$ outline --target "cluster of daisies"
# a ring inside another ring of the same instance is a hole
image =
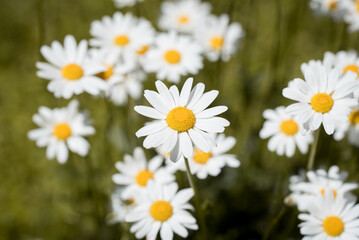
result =
[[[349,28],[348,29],[351,33],[359,30],[359,0],[311,0],[309,3],[310,8],[318,15],[327,15],[332,17],[336,21],[343,21],[348,24]]]

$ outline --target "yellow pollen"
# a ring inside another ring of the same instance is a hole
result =
[[[103,72],[97,74],[98,77],[104,80],[108,80],[113,74],[114,69],[113,66],[105,64],[105,65],[107,68],[107,70]]]
[[[357,65],[353,64],[349,65],[348,65],[343,69],[343,73],[345,73],[349,71],[356,73],[358,76],[359,74],[359,67]]]
[[[135,52],[139,55],[142,55],[146,53],[148,51],[149,47],[148,45],[143,45],[140,49]]]
[[[178,18],[178,22],[181,24],[185,24],[188,23],[189,19],[189,17],[185,15],[183,15]]]
[[[136,176],[136,183],[141,186],[144,187],[146,186],[149,179],[153,179],[154,176],[152,172],[146,169],[145,170],[139,171],[137,175]]]
[[[359,111],[357,110],[353,110],[353,111],[349,116],[349,120],[352,125],[354,125],[359,124]]]
[[[160,200],[159,201],[155,201],[151,206],[150,209],[150,213],[152,217],[155,221],[159,221],[163,222],[167,220],[172,216],[173,212],[173,208],[171,204],[169,202]]]
[[[335,199],[337,195],[337,191],[334,189],[332,189],[333,195]],[[324,188],[320,190],[320,192],[324,197],[325,193],[325,189]]]
[[[206,153],[198,149],[195,149],[193,159],[196,163],[201,164],[206,164],[211,157],[212,157],[212,153],[210,152]]]
[[[311,102],[310,103],[314,111],[315,110],[316,112],[325,113],[326,113],[330,111],[334,103],[334,102],[331,96],[325,93],[317,93],[311,98]]]
[[[221,50],[223,46],[224,40],[225,39],[221,36],[218,36],[211,38],[210,43],[211,48],[217,50]]]
[[[114,39],[114,43],[119,46],[126,46],[130,41],[130,39],[125,35],[119,35]]]
[[[291,120],[286,120],[281,123],[280,126],[280,130],[285,134],[289,136],[291,136],[295,135],[298,131],[299,128],[297,123],[293,120],[289,119]]]
[[[57,139],[61,140],[65,140],[69,137],[70,137],[72,132],[70,126],[66,123],[60,123],[56,125],[55,125],[53,129],[53,134]]]
[[[82,67],[76,64],[69,64],[65,66],[61,69],[62,76],[66,79],[71,81],[80,79],[83,75],[83,71]]]
[[[176,64],[180,62],[181,60],[181,55],[178,51],[174,50],[169,50],[164,54],[164,58],[168,63],[172,64]]]
[[[177,107],[173,109],[167,114],[166,121],[168,126],[174,130],[178,131],[179,132],[185,132],[192,128],[195,124],[196,120],[195,116],[192,111],[185,107]]]
[[[339,217],[335,216],[330,216],[326,218],[325,218],[322,225],[323,225],[324,230],[328,235],[333,237],[341,235],[344,230],[344,224],[342,220]]]

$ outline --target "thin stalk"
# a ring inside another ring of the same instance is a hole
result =
[[[318,141],[320,133],[320,127],[315,133],[314,137],[314,141],[311,147],[310,153],[307,165],[307,171],[311,171],[313,169],[314,161],[317,149]]]
[[[207,236],[208,236],[207,232],[207,228],[205,222],[203,212],[200,203],[200,199],[198,191],[194,183],[194,181],[192,173],[191,173],[189,165],[188,160],[187,158],[184,158],[185,163],[186,167],[186,172],[187,176],[190,186],[193,190],[194,191],[194,195],[195,203],[199,219],[200,230],[201,229],[202,229],[203,237],[203,239],[208,239]]]
[[[278,213],[271,223],[264,235],[262,239],[262,240],[266,240],[270,238],[269,237],[271,233],[278,223],[281,218],[283,217],[286,212],[288,208],[285,206],[284,205],[279,213],[278,211]]]

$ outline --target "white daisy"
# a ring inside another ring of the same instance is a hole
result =
[[[344,15],[344,20],[349,26],[349,28],[348,28],[350,32],[354,32],[359,30],[359,0],[348,0],[346,1],[342,1],[340,5],[346,11]]]
[[[219,17],[211,16],[207,19],[206,24],[198,28],[195,32],[195,37],[197,41],[201,44],[204,49],[206,57],[211,61],[216,61],[220,59],[224,61],[228,61],[231,57],[237,50],[239,44],[239,40],[245,36],[244,32],[241,25],[237,22],[233,23],[229,23],[229,15],[224,14]]]
[[[324,66],[316,67],[311,65],[304,69],[304,80],[297,78],[290,82],[287,88],[283,89],[283,96],[298,102],[287,107],[286,111],[294,116],[303,125],[305,130],[317,130],[322,123],[327,134],[333,134],[335,127],[335,122],[346,122],[352,107],[357,105],[358,100],[353,98],[353,92],[358,89],[359,86],[355,79],[357,75],[350,73],[340,76],[338,69],[333,69],[327,72]]]
[[[193,143],[199,149],[205,152],[210,152],[214,143],[207,133],[223,132],[225,127],[230,125],[226,119],[216,116],[228,110],[226,106],[219,106],[206,109],[214,100],[218,96],[218,91],[214,90],[203,94],[205,86],[201,83],[197,84],[191,92],[193,79],[189,77],[184,84],[180,94],[177,87],[173,86],[168,89],[162,81],[156,81],[156,85],[158,92],[146,90],[144,96],[153,107],[141,106],[135,106],[135,111],[142,115],[155,119],[154,121],[148,124],[136,132],[137,137],[147,136],[143,142],[144,148],[152,148],[161,147],[162,151],[167,153],[171,152],[170,157],[172,161],[177,161],[182,154],[187,158],[193,157]]]
[[[353,145],[357,147],[359,147],[359,107],[354,107],[349,117],[349,121],[338,126],[334,134],[334,139],[339,140],[343,139],[346,134],[348,134],[348,142]]]
[[[74,100],[69,103],[68,107],[51,109],[44,107],[40,107],[38,114],[33,115],[33,121],[41,128],[29,131],[28,136],[31,140],[35,140],[38,147],[47,147],[46,154],[47,158],[50,159],[57,158],[58,162],[62,164],[66,162],[68,158],[68,150],[69,150],[82,156],[86,156],[90,148],[90,144],[82,137],[94,134],[95,130],[92,126],[88,125],[84,113],[78,113],[78,102]]]
[[[317,14],[320,15],[328,15],[332,16],[335,20],[340,20],[342,19],[345,12],[342,8],[340,2],[342,1],[340,0],[311,0],[309,3],[310,8]]]
[[[306,154],[308,151],[308,146],[312,143],[313,139],[312,133],[308,133],[304,135],[301,132],[303,126],[297,122],[294,118],[285,111],[285,107],[281,106],[273,110],[268,109],[263,112],[263,116],[266,120],[259,134],[262,139],[270,138],[268,145],[269,150],[276,153],[281,156],[285,154],[287,157],[291,157],[295,154],[296,145],[302,154]]]
[[[159,27],[164,30],[174,30],[179,32],[188,33],[194,33],[197,27],[202,27],[205,23],[206,18],[208,17],[210,13],[211,7],[209,3],[203,3],[198,0],[184,0],[180,1],[168,2],[163,2],[161,6],[161,15],[159,21]]]
[[[173,183],[165,186],[156,185],[153,181],[150,181],[147,190],[147,201],[144,201],[130,213],[126,217],[126,222],[135,222],[130,229],[131,232],[135,233],[136,238],[140,239],[146,237],[147,240],[156,240],[158,232],[162,240],[172,240],[175,233],[185,239],[188,235],[188,229],[197,230],[198,226],[195,219],[188,211],[194,208],[187,202],[193,197],[194,193],[192,189],[183,189],[179,191],[177,183]]]
[[[124,157],[124,162],[120,161],[116,162],[116,167],[120,173],[114,174],[112,177],[113,182],[117,184],[127,186],[124,190],[122,194],[123,198],[130,198],[133,192],[140,191],[146,188],[149,179],[153,179],[157,184],[167,184],[174,181],[174,176],[166,169],[161,167],[163,160],[161,156],[156,156],[147,163],[146,157],[142,148],[138,147],[134,151],[133,156],[127,155],[127,153]]]
[[[201,49],[200,45],[193,41],[190,37],[178,35],[176,32],[165,33],[159,34],[156,38],[154,47],[149,50],[144,59],[143,64],[145,71],[150,72],[157,72],[157,79],[163,80],[167,79],[169,81],[177,83],[180,81],[180,77],[189,74],[197,74],[202,67],[203,69],[203,60],[201,54],[202,49]]]
[[[155,39],[155,37],[156,33],[153,27],[149,21],[143,18],[139,18],[137,23],[136,30],[141,36],[136,41],[137,47],[133,50],[135,50],[135,54],[140,61],[141,65],[142,64],[142,60],[146,54],[147,54],[149,49],[153,46]]]
[[[73,94],[78,95],[85,91],[86,92],[92,95],[98,95],[106,88],[106,84],[96,76],[96,74],[105,70],[103,66],[90,60],[88,56],[87,41],[83,40],[77,45],[75,38],[69,34],[65,38],[63,47],[57,40],[52,42],[51,47],[47,46],[41,46],[40,52],[49,63],[37,62],[36,65],[38,69],[37,74],[39,77],[50,80],[50,81],[47,87],[49,91],[54,93],[55,97],[62,97],[69,99]]]
[[[325,191],[325,195],[318,195],[309,206],[308,210],[309,214],[301,214],[297,217],[303,222],[299,224],[301,234],[305,236],[303,239],[308,240],[324,239],[329,240],[359,240],[359,205],[357,205],[353,202],[347,202],[343,197],[334,197],[334,194],[330,191]]]
[[[144,1],[145,0],[113,0],[116,7],[118,8],[131,7],[135,5],[136,3]]]

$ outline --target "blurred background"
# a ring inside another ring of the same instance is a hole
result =
[[[32,115],[37,112],[39,106],[60,107],[67,105],[68,101],[54,98],[46,89],[47,81],[36,77],[35,62],[41,60],[39,49],[43,44],[49,45],[54,39],[62,42],[66,34],[72,34],[78,39],[90,39],[89,30],[91,22],[105,15],[112,15],[116,10],[111,0],[98,1],[94,0],[14,0],[2,1],[0,13],[0,177],[0,239],[134,239],[126,231],[128,224],[107,225],[106,217],[110,212],[110,195],[115,186],[110,177],[116,172],[114,163],[122,159],[123,153],[132,153],[134,147],[142,144],[142,139],[136,139],[134,134],[147,119],[133,112],[133,105],[148,104],[144,100],[136,101],[131,100],[126,107],[116,107],[102,99],[84,94],[77,98],[80,102],[81,109],[87,109],[98,133],[89,138],[91,145],[90,155],[84,159],[72,154],[65,166],[46,159],[44,149],[40,149],[27,138],[27,131],[38,127],[31,120]],[[227,63],[207,63],[194,81],[206,83],[206,89],[218,89],[220,93],[215,105],[226,105],[230,108],[224,115],[231,123],[224,133],[237,137],[237,143],[233,151],[241,161],[241,167],[237,169],[225,168],[218,177],[211,177],[197,182],[206,212],[206,220],[212,239],[300,239],[296,208],[286,207],[282,201],[288,194],[288,178],[306,166],[308,156],[297,154],[292,158],[279,157],[267,150],[267,141],[260,139],[258,135],[263,123],[262,112],[267,108],[273,108],[291,103],[280,94],[282,90],[294,77],[302,77],[299,65],[312,59],[322,59],[324,52],[352,49],[359,50],[359,33],[347,34],[345,23],[336,23],[328,17],[316,17],[309,8],[307,0],[294,1],[282,0],[210,0],[214,14],[228,13],[232,21],[240,21],[246,33],[238,53]],[[359,151],[345,141],[336,142],[329,136],[322,134],[319,140],[319,148],[314,167],[336,165],[350,173],[349,181],[359,181],[358,169]],[[133,8],[127,8],[120,10],[149,19],[155,26],[160,12],[161,0],[146,0]],[[144,89],[153,89],[155,77],[152,73],[145,81]],[[177,176],[180,187],[189,187],[184,173]],[[191,233],[189,239],[195,239],[195,234]],[[149,151],[148,157],[156,153]]]

